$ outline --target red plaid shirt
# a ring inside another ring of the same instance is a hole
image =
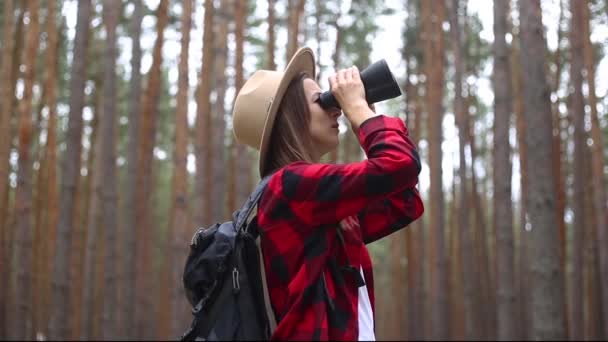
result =
[[[403,228],[423,214],[423,204],[416,189],[421,165],[415,146],[408,136],[407,129],[400,119],[380,115],[369,119],[360,126],[358,137],[368,160],[347,164],[314,164],[303,162],[292,163],[277,171],[271,178],[259,202],[258,221],[267,280],[272,306],[279,322],[272,340],[358,340],[358,287],[366,283],[373,310],[374,299],[372,262],[365,245]],[[363,268],[364,280],[360,278],[359,267]],[[337,229],[343,229],[339,235]]]

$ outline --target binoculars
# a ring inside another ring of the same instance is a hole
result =
[[[385,60],[383,59],[372,64],[360,72],[361,79],[365,89],[366,103],[371,104],[400,96],[402,93],[398,85]],[[337,101],[330,91],[325,91],[320,96],[319,103],[324,109],[335,108],[341,108]]]

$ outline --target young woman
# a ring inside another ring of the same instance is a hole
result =
[[[375,340],[374,325],[374,300],[372,264],[366,245],[403,228],[423,214],[423,204],[416,189],[421,165],[414,143],[409,139],[407,129],[400,119],[377,114],[366,102],[364,88],[356,67],[341,70],[329,78],[331,92],[335,96],[367,156],[367,160],[346,164],[320,164],[320,157],[338,147],[338,118],[342,113],[339,109],[325,110],[317,103],[321,90],[315,80],[315,62],[312,50],[302,47],[289,62],[284,72],[263,70],[256,71],[245,84],[237,96],[233,117],[234,134],[238,140],[260,151],[259,171],[262,177],[271,177],[258,205],[258,222],[270,299],[278,324],[272,336],[272,340]]]

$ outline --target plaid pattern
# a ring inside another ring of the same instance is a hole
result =
[[[422,215],[423,204],[415,187],[421,167],[416,147],[409,138],[404,123],[399,119],[380,115],[367,120],[359,127],[358,138],[367,156],[367,160],[343,165],[296,162],[283,167],[272,176],[259,204],[258,218],[267,279],[272,305],[279,322],[272,340],[358,340],[358,287],[366,283],[373,310],[374,296],[372,262],[365,245],[397,231]],[[359,267],[363,268],[364,280],[360,278]],[[336,234],[341,227],[343,234]]]

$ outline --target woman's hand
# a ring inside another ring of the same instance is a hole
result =
[[[352,127],[355,132],[359,129],[360,124],[371,117],[376,115],[372,106],[368,105],[365,96],[365,90],[357,67],[355,66],[350,68],[339,70],[336,74],[329,77],[330,88],[333,95],[340,105],[345,115],[350,122]]]

